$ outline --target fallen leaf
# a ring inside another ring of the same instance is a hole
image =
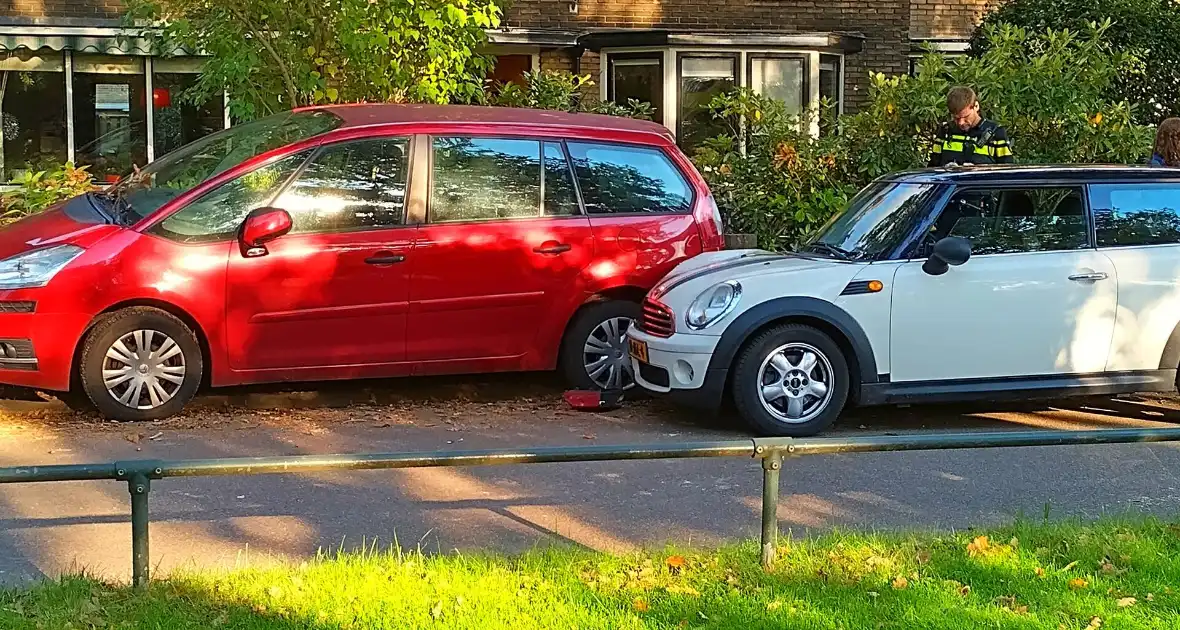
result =
[[[1117,605],[1122,608],[1133,606],[1137,603],[1137,599],[1133,597],[1125,597],[1118,600]]]
[[[134,433],[126,434],[125,437],[126,440],[134,444],[138,444],[142,438],[142,434]]]
[[[671,570],[676,571],[683,569],[686,565],[684,556],[674,555],[668,557],[666,560],[666,564]]]
[[[443,609],[443,605],[441,601],[438,601],[432,608],[430,612],[432,618],[437,620],[441,617]]]
[[[891,583],[892,587],[896,590],[905,590],[908,586],[908,580],[903,576],[897,576]]]
[[[979,536],[967,545],[967,552],[972,558],[986,553],[990,547],[990,542],[988,536]]]
[[[1044,578],[1046,574],[1045,570],[1041,567],[1035,567],[1034,572],[1037,577]]]
[[[1019,539],[1015,537],[1014,537],[1009,541],[1009,545],[1014,548],[1018,548],[1019,546]]]
[[[1089,585],[1086,579],[1080,578],[1072,578],[1068,583],[1069,587],[1076,590],[1085,588]]]
[[[960,587],[959,592],[960,596],[968,596],[972,588],[968,585],[964,585]]]
[[[1101,618],[1097,617],[1093,617],[1087,627],[1087,628],[1092,630],[1096,630],[1102,626],[1102,622]]]
[[[593,434],[587,433],[582,435],[583,439],[590,440],[595,440],[597,435]]]
[[[633,608],[638,612],[648,612],[650,608],[649,604],[642,597],[636,597],[633,602]]]
[[[1101,567],[1102,572],[1106,574],[1111,574],[1116,572],[1117,570],[1114,565],[1108,562],[1104,562]]]
[[[870,591],[867,593],[869,597],[874,598],[878,597],[879,593],[874,591]]]
[[[917,560],[918,564],[925,564],[929,563],[931,559],[931,555],[929,551],[923,550],[918,552],[917,556]]]
[[[780,609],[782,606],[782,602],[778,600],[768,603],[766,607],[768,611],[774,611]]]
[[[1145,598],[1148,601],[1154,601],[1154,597],[1152,593],[1148,593]]]

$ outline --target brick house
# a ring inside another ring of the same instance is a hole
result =
[[[658,118],[688,146],[709,134],[711,122],[697,107],[716,93],[732,86],[745,86],[780,99],[799,111],[828,98],[842,109],[854,109],[863,100],[869,72],[904,73],[918,47],[929,44],[950,51],[961,49],[987,0],[639,0],[514,0],[507,9],[504,27],[489,31],[492,52],[498,57],[493,79],[515,81],[527,70],[559,68],[592,75],[597,97],[622,102],[632,98],[653,103]],[[175,103],[172,95],[192,84],[201,63],[198,58],[152,58],[141,40],[120,36],[122,0],[6,0],[0,19],[0,126],[4,144],[0,174],[5,182],[19,171],[69,159],[88,166],[100,178],[114,177],[198,137],[230,124],[223,98],[196,106]]]

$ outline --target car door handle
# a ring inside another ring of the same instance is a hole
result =
[[[535,248],[532,250],[537,253],[549,255],[558,255],[569,251],[572,249],[571,245],[549,241]]]
[[[1069,276],[1069,280],[1080,282],[1093,282],[1107,279],[1108,275],[1104,272],[1090,272],[1088,273],[1082,273]]]
[[[381,251],[364,260],[365,264],[376,265],[389,265],[403,262],[405,260],[405,256],[401,254],[396,254],[386,251]]]

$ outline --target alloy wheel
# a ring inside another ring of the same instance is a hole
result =
[[[795,342],[783,345],[768,354],[762,363],[759,372],[760,400],[764,408],[774,417],[780,421],[791,424],[799,424],[807,422],[819,415],[831,401],[833,371],[828,358],[816,348],[808,344]]]

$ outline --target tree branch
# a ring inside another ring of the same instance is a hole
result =
[[[270,55],[279,69],[285,82],[291,108],[298,106],[298,90],[289,69],[280,56],[260,30],[243,14],[235,10],[232,4],[228,3],[225,7],[234,17],[243,23]]]

